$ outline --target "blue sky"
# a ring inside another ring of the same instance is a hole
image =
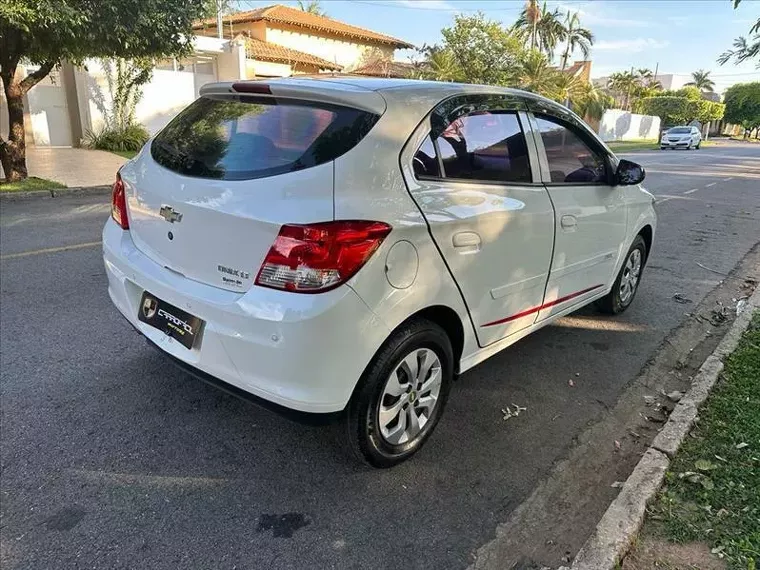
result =
[[[760,0],[744,0],[736,11],[729,0],[548,0],[549,7],[579,12],[583,24],[592,30],[596,38],[592,51],[592,76],[596,77],[635,67],[647,67],[653,70],[658,63],[660,73],[687,74],[698,69],[710,70],[719,92],[734,83],[760,80],[760,70],[753,64],[719,66],[715,59],[731,45],[736,36],[747,34],[752,24],[760,15]],[[440,30],[451,23],[456,12],[471,13],[482,11],[489,17],[510,26],[525,4],[522,0],[323,0],[321,4],[330,17],[397,37],[418,45],[435,43],[441,41]],[[237,0],[240,10],[270,4],[277,1]],[[406,59],[410,54],[397,51],[397,59]],[[279,3],[295,5],[295,2],[283,1]]]

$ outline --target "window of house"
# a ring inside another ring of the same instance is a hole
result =
[[[606,169],[604,157],[590,147],[569,127],[549,116],[536,116],[536,121],[546,152],[552,183],[606,183]]]
[[[492,182],[514,182],[527,183],[532,182],[527,145],[517,115],[511,112],[485,111],[480,110],[460,117],[450,122],[442,131],[436,140],[443,165],[443,176],[447,178]]]

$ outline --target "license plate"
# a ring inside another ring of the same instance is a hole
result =
[[[138,319],[143,322],[163,332],[178,341],[188,349],[192,348],[200,334],[204,321],[144,291],[138,312]]]

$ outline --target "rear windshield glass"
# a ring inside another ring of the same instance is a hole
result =
[[[204,96],[198,99],[173,119],[155,138],[151,146],[151,156],[162,166],[185,175],[205,178],[239,180],[265,177],[306,168],[330,161],[347,152],[362,139],[377,121],[378,115],[355,109],[318,103],[261,97],[235,97]]]
[[[681,127],[677,128],[672,128],[667,132],[670,134],[689,134],[691,131],[691,129],[686,127]]]

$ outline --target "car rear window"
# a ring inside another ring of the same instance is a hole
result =
[[[372,129],[379,115],[352,108],[305,101],[264,97],[251,97],[203,96],[195,101],[178,115],[156,136],[151,145],[151,155],[160,165],[184,175],[212,179],[241,180],[266,177],[311,167],[333,160],[355,146]]]

